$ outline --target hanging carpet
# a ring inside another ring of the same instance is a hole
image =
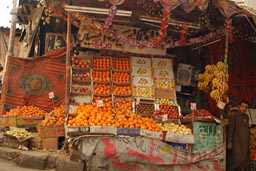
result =
[[[8,57],[7,64],[3,82],[2,94],[1,103],[1,114],[3,114],[10,109],[17,106],[28,105],[33,105],[48,111],[52,110],[54,106],[59,106],[64,104],[65,96],[66,80],[65,49],[64,48],[52,51],[45,55],[36,59],[27,59],[15,57]],[[49,92],[53,92],[55,96],[53,100],[49,98]]]

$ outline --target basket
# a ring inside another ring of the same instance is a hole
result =
[[[2,144],[2,146],[14,148],[19,148],[19,146],[23,146],[27,147],[31,138],[32,137],[18,137],[20,138],[11,135],[5,134],[4,133]]]

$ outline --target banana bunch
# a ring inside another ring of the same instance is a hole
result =
[[[219,61],[216,65],[206,65],[204,73],[198,75],[198,85],[197,85],[199,89],[204,91],[205,92],[210,92],[210,96],[217,102],[220,100],[223,94],[223,87],[225,93],[228,89],[228,84],[225,82],[228,82],[228,66],[223,63],[224,62]],[[227,72],[226,77],[226,81],[224,82],[225,73],[224,72],[225,68]]]
[[[163,130],[161,131],[165,131],[173,133],[188,135],[192,135],[192,130],[184,125],[180,125],[173,123],[158,123],[158,126]]]
[[[28,130],[22,129],[14,129],[16,130],[12,130],[6,131],[6,134],[14,136],[23,137],[33,137],[33,134],[32,133],[27,131]]]

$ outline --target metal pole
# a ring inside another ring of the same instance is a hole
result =
[[[20,0],[13,0],[13,8],[11,12],[12,17],[11,22],[10,32],[9,37],[8,47],[7,56],[13,56],[14,54],[13,49],[14,51],[14,46],[15,34],[17,19],[18,5],[18,1]]]

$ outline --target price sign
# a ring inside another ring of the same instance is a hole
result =
[[[191,110],[194,111],[196,110],[196,103],[190,103]]]
[[[160,109],[160,105],[159,104],[155,104],[155,110],[159,110]]]
[[[140,101],[140,98],[138,96],[136,99],[136,103],[135,101],[136,105],[139,105]]]
[[[103,104],[103,100],[96,100],[97,107],[103,107],[104,103]]]
[[[194,144],[195,142],[194,137],[193,135],[189,135],[179,134],[175,133],[167,132],[165,139],[165,141],[177,143],[190,144]]]
[[[168,120],[168,116],[169,115],[165,114],[163,115],[162,116],[162,121],[167,121]]]
[[[146,137],[153,138],[154,139],[163,140],[163,133],[159,132],[156,132],[142,129],[140,131],[140,135]]]
[[[47,95],[49,95],[49,99],[53,99],[55,96],[54,97],[54,92],[51,92]]]

